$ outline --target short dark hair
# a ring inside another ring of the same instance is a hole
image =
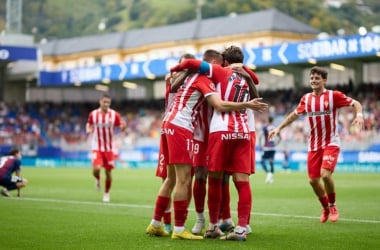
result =
[[[100,99],[107,98],[112,99],[110,94],[106,93],[102,94],[102,95]]]
[[[327,79],[328,74],[327,70],[324,69],[320,67],[316,66],[312,67],[310,71],[310,75],[312,74],[316,74],[321,75],[323,79]]]
[[[19,148],[15,147],[14,147],[12,148],[11,148],[8,154],[11,155],[13,155],[14,156],[20,152]]]
[[[209,49],[205,51],[203,55],[203,60],[207,62],[211,62],[211,60],[220,60],[222,63],[223,59],[222,54],[218,51],[213,49]]]
[[[243,63],[244,57],[244,55],[240,47],[235,46],[231,46],[227,48],[222,52],[223,59],[229,63],[229,64],[236,63]]]
[[[179,64],[182,60],[183,59],[195,59],[195,56],[194,55],[189,53],[184,53],[186,54],[181,55],[179,59]]]

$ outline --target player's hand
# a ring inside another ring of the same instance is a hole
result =
[[[363,130],[364,128],[364,120],[363,116],[356,116],[352,123],[352,125],[359,129],[359,130]]]
[[[249,102],[249,108],[256,111],[261,112],[259,113],[266,111],[268,109],[269,105],[267,103],[261,102],[262,98],[255,98],[250,101]]]
[[[270,131],[268,135],[268,139],[271,140],[276,137],[279,133],[280,132],[279,128],[275,128],[274,130]]]

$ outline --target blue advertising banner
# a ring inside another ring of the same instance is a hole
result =
[[[353,36],[337,37],[321,40],[313,40],[300,42],[286,43],[272,46],[255,48],[243,47],[242,49],[245,56],[245,64],[249,66],[253,65],[258,67],[293,64],[298,63],[305,63],[312,59],[319,61],[333,60],[351,58],[374,56],[380,51],[380,34],[370,33],[365,36]],[[68,85],[76,83],[86,83],[101,82],[104,78],[112,81],[119,80],[123,80],[156,77],[162,77],[178,62],[178,58],[174,57],[169,58],[150,60],[142,62],[123,63],[105,66],[97,66],[54,72],[41,71],[39,79],[40,86],[53,86]]]
[[[249,49],[245,48],[244,51],[247,65],[255,65],[258,67],[263,66],[284,65],[298,63],[305,63],[312,59],[319,61],[333,60],[351,58],[374,56],[380,51],[380,34],[374,33],[370,33],[365,36],[354,35],[356,36],[335,37],[321,40],[313,40],[300,42],[284,43],[273,46]]]
[[[11,61],[24,60],[37,61],[38,56],[37,55],[37,49],[33,47],[25,47],[5,46],[0,46],[0,61]]]

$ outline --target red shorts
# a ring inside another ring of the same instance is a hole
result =
[[[327,146],[326,148],[315,151],[312,151],[308,152],[308,163],[307,161],[308,169],[308,175],[310,179],[316,178],[320,178],[321,176],[321,169],[327,169],[331,171],[332,172],[334,172],[338,160],[340,149],[340,148],[336,146]]]
[[[255,154],[256,156],[256,133],[254,132],[249,133],[251,134],[252,154],[252,160],[251,173],[253,174],[255,173],[256,159]]]
[[[207,142],[199,141],[194,139],[193,158],[193,166],[196,167],[207,167],[208,163],[207,146]]]
[[[115,156],[114,152],[110,151],[111,152],[104,152],[96,150],[92,150],[92,163],[93,167],[97,166],[101,166],[106,169],[108,170],[112,170],[114,168],[114,164]]]
[[[162,140],[163,140],[161,135],[160,139],[159,154],[158,158],[158,162],[156,170],[156,176],[161,178],[166,179],[167,175],[167,164],[166,166],[163,152]]]
[[[208,146],[209,162],[208,167],[209,171],[219,172],[224,171],[231,174],[234,173],[241,173],[252,174],[252,152],[253,154],[252,144],[250,136],[250,133],[240,133],[244,137],[241,139],[222,139],[222,135],[227,135],[227,138],[230,133],[222,132],[215,132],[209,134],[209,142]]]
[[[162,140],[162,152],[164,156],[164,162],[167,164],[182,164],[193,165],[193,136],[192,132],[188,130],[172,124],[165,121],[162,126],[161,132]]]

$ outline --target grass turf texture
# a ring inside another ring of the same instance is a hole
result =
[[[0,249],[229,249],[233,248],[244,249],[377,249],[380,245],[380,174],[336,173],[337,200],[341,219],[336,223],[328,222],[324,224],[319,223],[320,206],[309,185],[305,173],[293,173],[287,174],[279,172],[275,174],[274,184],[264,184],[265,175],[261,172],[251,176],[251,181],[254,199],[251,220],[252,233],[246,242],[236,242],[208,239],[197,241],[174,240],[167,238],[152,237],[145,234],[145,229],[150,221],[156,196],[161,180],[154,176],[154,170],[119,169],[114,170],[114,180],[111,192],[111,204],[101,203],[102,193],[96,191],[90,169],[44,168],[23,168],[23,174],[29,181],[29,186],[22,190],[22,198],[0,198]],[[231,185],[231,208],[236,223],[236,189]],[[186,227],[190,230],[196,220],[192,202]],[[14,190],[11,195],[16,196]]]

